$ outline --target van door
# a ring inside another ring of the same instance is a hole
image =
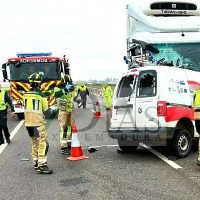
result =
[[[136,126],[138,130],[153,131],[158,129],[158,125],[157,106],[158,99],[157,90],[157,72],[154,70],[147,70],[143,71],[140,71],[138,79],[137,90],[135,106],[136,112]]]
[[[113,101],[112,121],[112,125],[110,126],[117,128],[133,128],[136,126],[135,119],[135,104],[136,90],[137,74],[128,74],[121,79],[119,83],[115,89]]]

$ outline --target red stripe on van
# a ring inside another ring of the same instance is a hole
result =
[[[199,83],[195,81],[188,80],[189,88],[193,90],[195,90],[199,89],[200,85],[200,83]]]
[[[173,107],[168,107],[167,110],[167,116],[165,118],[166,122],[175,121],[176,121],[184,117],[186,117],[192,120],[194,120],[194,110],[190,108],[186,107],[178,106],[171,106]]]

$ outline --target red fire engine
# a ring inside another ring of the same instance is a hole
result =
[[[24,108],[21,102],[21,100],[25,91],[29,91],[30,87],[29,83],[28,78],[32,73],[37,72],[42,76],[42,89],[44,92],[53,91],[54,86],[59,86],[61,83],[61,77],[66,74],[70,74],[70,70],[68,60],[67,61],[64,54],[63,58],[52,56],[52,53],[48,52],[46,53],[18,53],[15,58],[9,58],[7,62],[2,65],[2,69],[4,81],[5,83],[6,81],[10,82],[10,95],[12,99],[15,108],[15,112],[19,119],[23,119],[24,115]],[[56,100],[51,93],[48,98],[49,106],[55,109]]]

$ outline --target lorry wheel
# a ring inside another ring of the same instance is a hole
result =
[[[192,144],[192,139],[190,133],[186,130],[180,130],[174,137],[172,142],[173,146],[172,144],[173,150],[174,152],[177,157],[182,158],[187,156],[191,150]]]
[[[118,140],[118,144],[120,149],[125,152],[132,152],[136,150],[139,144],[137,142],[129,140]]]
[[[24,113],[17,113],[18,120],[19,118],[20,120],[24,119]]]

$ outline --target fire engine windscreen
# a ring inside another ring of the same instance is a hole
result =
[[[39,73],[42,77],[43,82],[44,81],[55,80],[60,80],[61,78],[60,74],[60,69],[57,62],[54,62],[50,63],[22,63],[21,62],[20,67],[15,64],[17,63],[11,63],[9,64],[10,68],[10,80],[15,81],[22,81],[26,82],[28,81],[28,77],[35,72]]]

